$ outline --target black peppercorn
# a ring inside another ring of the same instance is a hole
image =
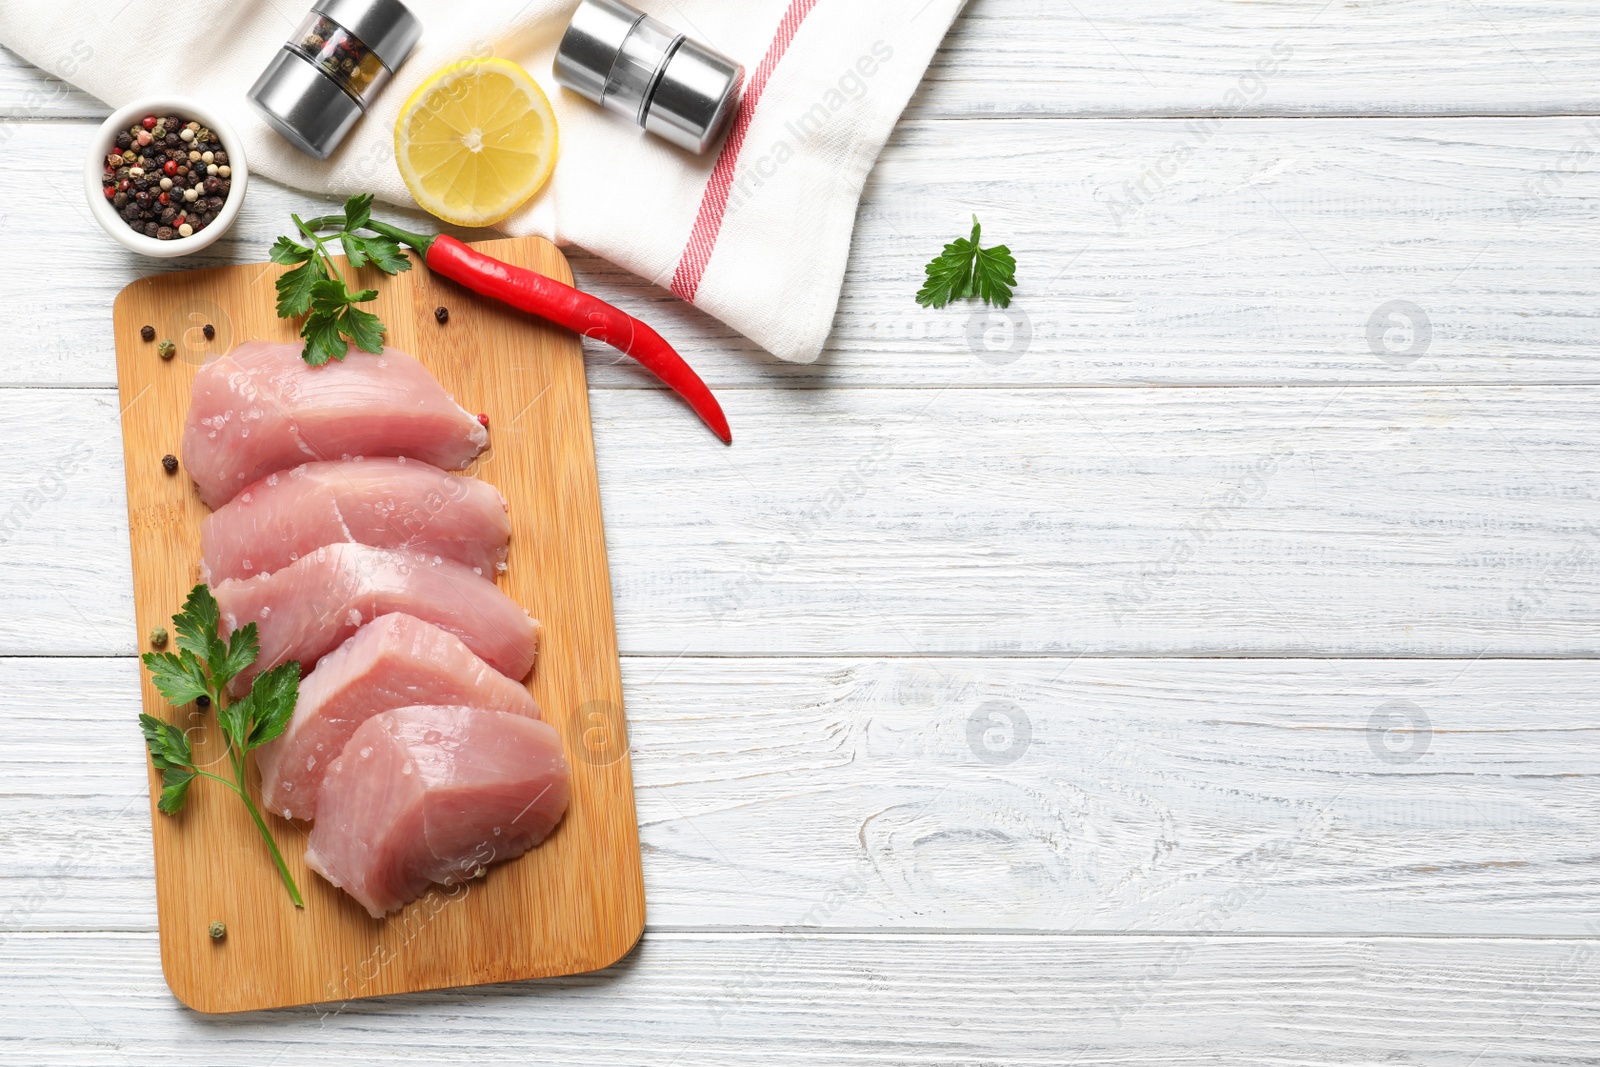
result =
[[[113,204],[116,208],[121,209],[127,205],[128,201],[128,195],[124,192],[117,192],[113,198]]]
[[[154,340],[155,336],[155,328],[150,325],[146,325],[141,328],[140,333],[142,339],[146,342]]]
[[[443,306],[438,306],[434,312],[434,316],[439,324],[444,324],[448,322],[449,317],[449,313],[447,308]]]
[[[198,707],[203,708],[209,707],[211,702],[209,696],[203,694],[196,698],[195,702]]]
[[[162,466],[165,472],[170,475],[177,472],[179,464],[177,458],[172,454],[167,454],[161,459]]]
[[[157,237],[159,232],[159,226],[154,222],[145,223],[144,232],[147,237]]]
[[[226,152],[219,149],[214,152],[214,163],[220,166],[227,165],[228,159]]]
[[[132,138],[126,131],[118,134],[114,143],[118,150],[126,150],[132,146]]]
[[[202,331],[205,337],[208,341],[214,339],[215,335],[215,329],[213,325],[208,323],[203,326]]]
[[[216,194],[220,190],[221,180],[213,175],[204,180],[205,191],[209,194]]]
[[[157,231],[157,238],[164,241],[173,239],[175,231],[169,226],[160,226]]]
[[[219,195],[209,197],[206,202],[208,210],[214,213],[219,212],[224,205],[224,198]]]

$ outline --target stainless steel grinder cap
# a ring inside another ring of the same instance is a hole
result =
[[[582,0],[564,35],[555,58],[554,73],[557,82],[611,111],[625,116],[647,131],[696,154],[703,154],[718,139],[736,107],[745,72],[739,63],[691,39],[620,0]]]
[[[299,149],[319,159],[327,159],[402,64],[422,34],[421,24],[401,0],[318,0],[294,34],[276,54],[248,94],[272,127]]]

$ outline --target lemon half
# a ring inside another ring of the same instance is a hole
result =
[[[487,225],[504,218],[541,188],[551,173],[558,150],[558,123],[545,93],[525,70],[507,60],[492,58],[466,61],[445,68],[420,85],[403,106],[395,126],[396,161],[403,180],[420,206],[448,222],[469,226]]]

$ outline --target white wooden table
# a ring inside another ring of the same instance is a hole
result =
[[[739,435],[726,452],[634,368],[588,353],[631,731],[651,921],[636,953],[600,975],[229,1018],[199,1017],[171,999],[159,971],[109,303],[146,264],[117,255],[84,215],[77,165],[101,106],[7,56],[0,64],[0,591],[0,1062],[11,1064],[571,1063],[578,1064],[1591,1064],[1600,1059],[1600,475],[1600,242],[1596,241],[1600,12],[1583,0],[1395,0],[1242,4],[1203,0],[974,0],[871,178],[829,353],[815,367],[778,366],[713,322],[589,255],[573,254],[581,283],[660,324],[719,390]],[[923,262],[974,213],[1017,253],[1025,345],[965,310],[923,311],[912,302]],[[207,263],[252,260],[308,197],[263,182]]]

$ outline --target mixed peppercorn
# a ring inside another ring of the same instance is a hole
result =
[[[229,196],[232,173],[227,153],[215,134],[198,122],[175,116],[150,116],[139,124],[117,134],[113,149],[106,157],[102,182],[104,194],[132,230],[159,240],[181,239],[203,230],[215,220]]]
[[[358,102],[384,69],[380,59],[357,37],[326,16],[314,11],[308,17],[295,44],[299,51],[329,75]]]

